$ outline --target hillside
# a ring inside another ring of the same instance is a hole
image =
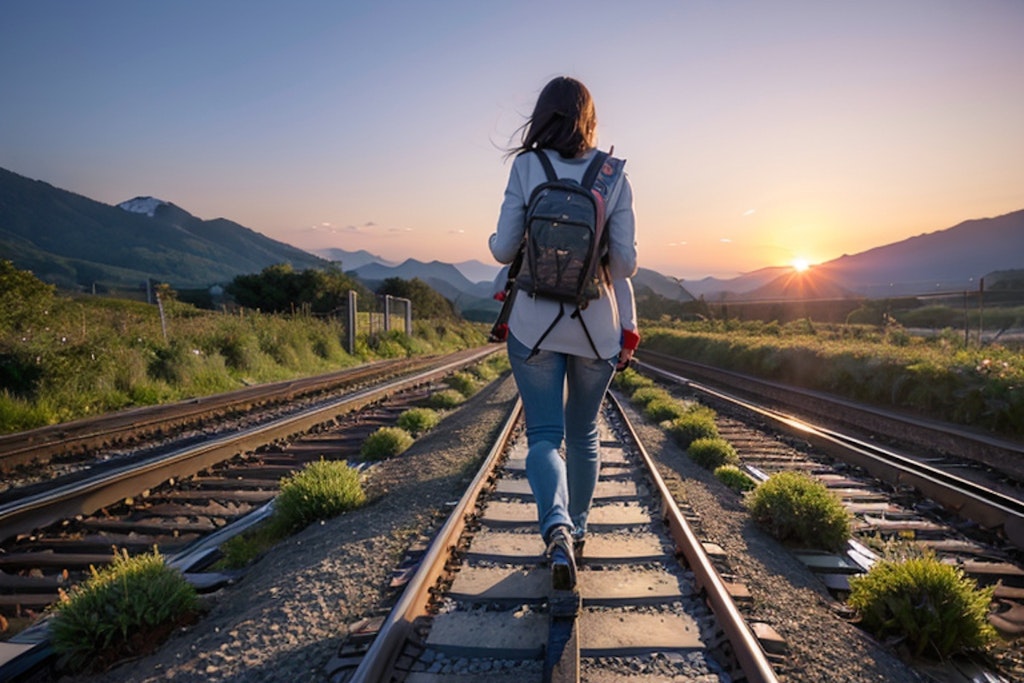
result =
[[[706,278],[682,283],[691,293],[709,300],[734,299],[843,298],[853,296],[877,298],[978,290],[980,279],[996,272],[1024,268],[1024,209],[997,217],[965,221],[947,229],[931,232],[816,265],[796,279],[790,267],[765,268],[731,279]]]
[[[126,208],[112,206],[0,169],[0,253],[20,268],[33,271],[40,279],[70,288],[88,288],[95,284],[113,286],[135,286],[151,278],[182,288],[203,287],[233,279],[236,275],[257,272],[275,263],[290,263],[297,269],[327,267],[327,261],[289,245],[277,241],[224,218],[203,221],[171,203],[142,197],[125,203]]]

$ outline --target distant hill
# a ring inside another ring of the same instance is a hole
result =
[[[681,302],[693,301],[695,297],[677,280],[661,274],[653,270],[640,267],[633,279],[634,290],[638,296],[647,291],[669,300]]]
[[[372,254],[365,250],[360,250],[352,252],[337,248],[316,249],[314,253],[328,260],[336,263],[340,263],[343,271],[351,271],[359,268],[367,264],[376,263],[392,266],[398,264],[386,260],[382,257]]]
[[[410,258],[398,265],[364,251],[351,252],[336,248],[321,250],[318,256],[277,241],[224,218],[201,220],[174,204],[151,197],[137,197],[113,207],[0,168],[0,257],[12,260],[17,267],[33,271],[40,278],[62,286],[88,288],[94,283],[135,286],[151,277],[179,288],[207,287],[281,262],[299,269],[327,267],[334,261],[372,288],[389,277],[419,278],[453,302],[458,310],[485,319],[498,309],[490,294],[499,265],[471,261],[449,264],[436,261],[425,263]],[[924,234],[817,265],[798,277],[790,267],[765,268],[730,279],[707,278],[683,282],[648,269],[640,269],[633,281],[638,293],[683,302],[700,296],[708,300],[777,300],[907,296],[976,289],[981,278],[994,285],[999,273],[1024,270],[1024,210],[1000,216],[966,221],[948,229]]]
[[[87,288],[96,283],[114,286],[135,286],[151,277],[179,288],[196,288],[229,281],[239,274],[255,273],[275,263],[289,263],[297,269],[328,267],[327,261],[223,218],[203,221],[171,203],[150,197],[138,197],[115,207],[0,168],[0,254],[41,279],[69,288]]]
[[[816,265],[798,278],[789,267],[764,268],[732,279],[708,278],[682,282],[694,296],[704,296],[707,300],[740,299],[744,300],[863,297],[876,298],[976,290],[982,277],[992,276],[998,271],[1009,271],[1024,268],[1024,209],[1000,216],[966,221],[947,229],[924,234]]]
[[[949,229],[920,235],[853,255],[845,255],[818,267],[834,280],[859,293],[873,297],[977,289],[979,279],[995,271],[1024,268],[1024,210],[997,217],[965,221]]]
[[[369,263],[353,270],[345,269],[345,272],[353,274],[370,289],[376,289],[385,279],[398,277],[405,280],[420,279],[453,303],[458,311],[464,315],[466,311],[480,310],[485,317],[497,313],[499,306],[492,298],[492,281],[473,283],[453,265],[436,261],[426,263],[411,258],[394,267],[381,263]]]

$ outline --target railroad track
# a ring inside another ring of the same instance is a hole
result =
[[[131,457],[119,465],[82,469],[74,476],[55,479],[46,486],[32,486],[8,492],[0,506],[0,613],[10,620],[32,621],[58,599],[59,591],[78,581],[93,566],[101,566],[112,560],[112,548],[144,553],[156,547],[200,589],[211,589],[237,577],[235,572],[205,574],[202,570],[218,557],[219,543],[267,517],[282,478],[319,458],[359,460],[360,447],[367,436],[379,427],[393,424],[399,414],[444,386],[444,377],[493,353],[496,347],[484,347],[417,364],[397,378],[383,379],[379,371],[374,374],[376,383],[358,388],[280,416],[203,440],[190,439],[183,445]],[[28,640],[38,644],[41,638],[33,634]],[[271,395],[280,391],[280,387],[270,387]]]
[[[436,355],[374,362],[323,375],[249,387],[234,391],[167,404],[141,407],[0,436],[0,472],[9,476],[20,468],[43,467],[57,459],[65,469],[74,469],[75,462],[87,467],[96,464],[96,453],[120,447],[135,451],[153,439],[166,439],[191,427],[276,406],[286,406],[327,394],[352,391],[387,380],[427,369],[441,361]]]
[[[552,590],[536,525],[536,511],[525,475],[526,445],[517,407],[484,465],[430,547],[393,610],[379,626],[359,625],[328,667],[332,681],[431,683],[438,681],[577,681],[628,673],[631,681],[664,681],[676,676],[711,682],[720,680],[777,681],[769,658],[735,606],[728,589],[665,486],[653,463],[613,397],[608,397],[601,421],[602,464],[578,580],[578,592]]]
[[[1015,642],[1024,637],[1024,501],[1019,487],[1008,481],[1006,472],[994,473],[987,468],[1002,457],[988,456],[982,466],[964,459],[983,450],[978,443],[969,443],[971,434],[945,424],[939,436],[923,437],[926,445],[938,442],[967,444],[957,449],[957,456],[928,457],[916,449],[912,455],[863,437],[856,437],[744,398],[758,381],[728,373],[721,376],[701,365],[701,378],[718,381],[715,388],[672,371],[689,369],[689,364],[656,354],[637,364],[642,371],[689,398],[718,408],[719,434],[739,452],[743,468],[758,482],[781,470],[803,472],[826,485],[845,505],[853,517],[854,536],[843,553],[832,553],[797,549],[793,551],[840,600],[849,593],[849,577],[868,571],[890,544],[913,546],[959,568],[981,586],[996,586],[989,619],[1003,637]],[[838,422],[856,421],[862,431],[870,425],[893,425],[900,417],[860,407],[861,416],[842,415]],[[951,662],[965,677],[986,675],[988,667],[973,660]],[[841,415],[848,404],[839,401],[826,410],[827,397],[814,395],[815,414]],[[912,424],[878,435],[883,442],[894,433],[922,433],[927,422],[912,419]],[[1011,644],[1006,667],[1020,675],[1024,658]],[[800,406],[808,399],[800,391],[781,400],[782,405]],[[770,391],[774,405],[787,390],[774,384]],[[999,443],[999,453],[1014,451],[1016,444]],[[741,392],[734,395],[722,389],[723,385]]]
[[[496,446],[488,462],[505,469],[481,472],[455,513],[419,561],[420,571],[407,585],[387,619],[357,627],[332,663],[335,680],[386,681],[395,671],[414,683],[441,680],[541,680],[547,670],[554,680],[573,680],[574,672],[592,680],[625,666],[634,680],[662,680],[678,673],[719,681],[719,673],[741,680],[772,680],[771,659],[736,613],[720,565],[717,571],[656,476],[646,474],[631,485],[624,473],[642,470],[649,458],[641,445],[631,445],[630,429],[612,405],[605,411],[602,434],[605,464],[580,580],[582,603],[560,651],[569,656],[553,658],[545,635],[572,604],[547,590],[533,507],[521,472],[525,441],[513,426],[506,429],[511,446]],[[883,472],[873,474],[863,463],[843,464],[843,450],[864,450],[856,438],[843,446],[839,432],[812,434],[811,425],[757,406],[735,404],[735,397],[654,365],[646,355],[641,368],[688,397],[720,407],[719,430],[738,450],[749,471],[761,477],[779,469],[800,469],[820,478],[840,494],[854,512],[861,538],[901,538],[929,544],[941,556],[970,570],[983,583],[1002,581],[993,619],[1002,632],[1012,634],[1024,624],[1024,590],[1011,513],[993,512],[1001,506],[947,501],[934,491],[925,498],[901,473],[889,484]],[[843,555],[796,552],[839,597],[843,595],[849,577],[877,559],[869,543],[857,542]],[[640,635],[659,631],[638,627],[626,628],[617,644],[591,640],[597,632],[617,633],[613,622],[630,623],[634,617],[688,625],[670,631],[693,636],[691,641],[641,642]],[[965,521],[965,515],[978,508],[980,521]],[[983,668],[975,662],[957,662],[962,669]],[[522,641],[512,631],[526,624]],[[618,596],[608,584],[626,588]],[[890,463],[881,470],[898,472]],[[600,620],[611,615],[612,627]],[[1016,680],[992,676],[989,681]],[[654,586],[650,591],[628,589]]]

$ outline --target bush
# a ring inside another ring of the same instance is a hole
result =
[[[440,420],[440,415],[434,410],[427,408],[412,408],[399,415],[397,422],[398,427],[405,430],[415,437],[430,430],[439,424]]]
[[[167,566],[155,548],[152,553],[129,557],[127,551],[114,552],[112,564],[99,570],[90,567],[91,574],[87,580],[62,594],[49,629],[50,640],[59,658],[59,666],[75,672],[100,671],[119,659],[141,655],[163,634],[169,633],[172,627],[194,617],[199,607],[196,591],[178,571]]]
[[[724,439],[715,437],[711,438],[700,438],[693,440],[687,449],[688,456],[696,463],[706,469],[712,470],[723,465],[736,465],[739,461],[739,457],[732,445]]]
[[[673,399],[655,398],[646,404],[643,410],[644,415],[653,422],[659,422],[674,420],[684,415],[688,412],[687,408],[679,402]]]
[[[655,382],[649,378],[642,375],[632,368],[627,369],[615,375],[613,379],[613,385],[624,393],[629,394],[641,387],[650,387],[655,386]]]
[[[960,568],[942,563],[933,556],[898,561],[884,560],[875,564],[868,573],[850,579],[851,592],[847,602],[860,613],[862,626],[883,641],[898,637],[914,656],[934,657],[941,659],[965,650],[984,646],[997,635],[986,619],[995,587],[978,588],[974,580],[965,576]]]
[[[359,472],[344,461],[328,461],[322,460],[307,464],[302,470],[282,479],[280,492],[274,503],[274,522],[283,530],[293,530],[301,528],[314,521],[333,517],[345,511],[358,507],[366,501]]]
[[[655,400],[672,401],[673,399],[670,393],[663,388],[655,386],[644,386],[637,389],[631,394],[630,398],[631,402],[639,406],[644,407]]]
[[[719,438],[719,433],[714,418],[714,413],[706,409],[693,409],[672,421],[666,430],[681,448],[687,449],[696,440],[706,438]]]
[[[740,493],[754,489],[756,486],[756,481],[737,466],[730,464],[718,466],[714,469],[713,473],[716,478],[731,489]]]
[[[470,397],[478,390],[478,381],[473,375],[467,372],[458,371],[454,373],[446,378],[446,383],[450,389],[457,391],[465,397]]]
[[[453,389],[446,389],[432,394],[427,401],[427,406],[441,410],[450,409],[456,407],[464,402],[466,397],[459,392]]]
[[[413,442],[413,438],[407,431],[398,427],[381,427],[364,441],[361,448],[361,456],[367,460],[379,460],[400,454],[409,448]]]
[[[746,501],[754,521],[780,541],[806,547],[833,550],[839,550],[850,537],[850,515],[838,498],[821,483],[802,473],[796,472],[778,472],[756,487]]]

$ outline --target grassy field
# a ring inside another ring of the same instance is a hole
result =
[[[354,355],[346,352],[343,323],[307,315],[270,315],[247,311],[231,314],[201,310],[176,301],[165,302],[163,322],[156,306],[134,301],[96,297],[68,297],[44,292],[0,317],[0,433],[7,433],[134,406],[149,405],[226,391],[248,385],[324,373],[374,360],[448,351],[482,344],[486,340],[483,328],[466,322],[413,320],[413,335],[404,335],[402,323],[393,325],[392,331],[357,334]],[[370,330],[363,319],[360,329]]]
[[[1020,350],[996,344],[966,344],[962,332],[948,331],[925,336],[912,335],[900,326],[818,324],[805,320],[782,325],[777,323],[718,321],[644,326],[644,347],[687,359],[882,406],[900,407],[937,419],[973,426],[1015,438],[1024,437],[1024,355]]]

